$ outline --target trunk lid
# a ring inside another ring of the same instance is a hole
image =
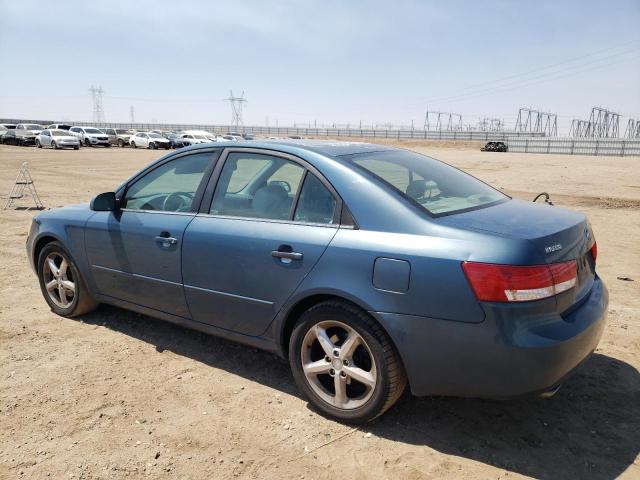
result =
[[[557,296],[559,310],[564,311],[583,298],[591,289],[595,275],[595,262],[590,250],[594,242],[593,234],[587,218],[583,214],[548,205],[512,199],[506,202],[489,207],[439,218],[438,223],[456,228],[491,233],[502,237],[528,241],[532,248],[527,252],[528,264],[539,265],[576,260],[577,266],[576,287]]]

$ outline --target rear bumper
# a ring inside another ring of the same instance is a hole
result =
[[[487,316],[484,322],[473,324],[413,316],[384,313],[374,313],[388,331],[399,351],[406,369],[412,393],[419,396],[436,395],[501,398],[545,391],[559,383],[589,356],[596,348],[604,330],[608,300],[607,288],[597,277],[591,291],[578,307],[566,314],[535,313],[535,309],[525,310],[523,315],[517,316],[502,305],[485,306]]]

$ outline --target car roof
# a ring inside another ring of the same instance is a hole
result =
[[[302,140],[288,139],[268,140],[263,140],[217,142],[214,144],[201,144],[192,146],[186,148],[193,149],[211,148],[213,145],[220,147],[232,147],[241,148],[246,147],[260,149],[274,149],[292,153],[296,150],[303,150],[327,156],[333,157],[353,154],[397,150],[396,148],[387,146],[367,143],[342,141],[322,140]]]

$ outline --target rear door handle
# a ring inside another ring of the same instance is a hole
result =
[[[275,250],[277,251],[272,251],[271,254],[273,257],[298,261],[303,259],[303,254],[298,252],[285,252],[279,251]]]
[[[303,254],[298,252],[294,252],[290,245],[280,245],[277,250],[271,252],[272,257],[281,259],[283,263],[289,263],[293,261],[301,261],[303,258]]]
[[[171,235],[167,232],[161,232],[161,234],[160,235],[155,237],[155,240],[163,244],[163,246],[167,246],[174,245],[178,243],[178,241],[176,238],[169,236]]]

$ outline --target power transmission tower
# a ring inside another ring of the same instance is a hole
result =
[[[104,91],[101,86],[95,87],[92,84],[89,91],[92,95],[93,103],[93,123],[105,123],[105,116],[103,108],[103,99]]]
[[[232,113],[232,117],[231,124],[236,127],[243,125],[242,113],[244,105],[247,101],[244,97],[244,90],[239,98],[234,96],[232,91],[230,91],[230,97],[225,99],[225,100],[230,102],[231,109]]]
[[[591,113],[589,120],[580,120],[576,119],[572,121],[570,136],[574,137],[591,138],[617,138],[619,135],[619,126],[620,114],[611,111],[600,107],[593,107]]]
[[[557,114],[535,110],[530,108],[523,107],[519,109],[515,127],[515,132],[520,133],[542,133],[547,136],[557,136]]]
[[[620,114],[611,111],[600,107],[593,107],[589,121],[593,129],[590,136],[601,138],[618,137],[619,131],[619,124]]]
[[[435,111],[431,111],[427,110],[425,114],[424,130],[449,131],[458,131],[462,130],[462,115],[454,113]]]
[[[640,139],[640,120],[629,119],[627,125],[625,134],[625,138],[632,139]]]
[[[135,123],[135,120],[134,107],[132,104],[130,107],[130,123],[133,124]]]
[[[486,117],[482,119],[479,119],[478,124],[478,130],[485,132],[500,132],[504,131],[504,120],[497,118],[490,118]]]

